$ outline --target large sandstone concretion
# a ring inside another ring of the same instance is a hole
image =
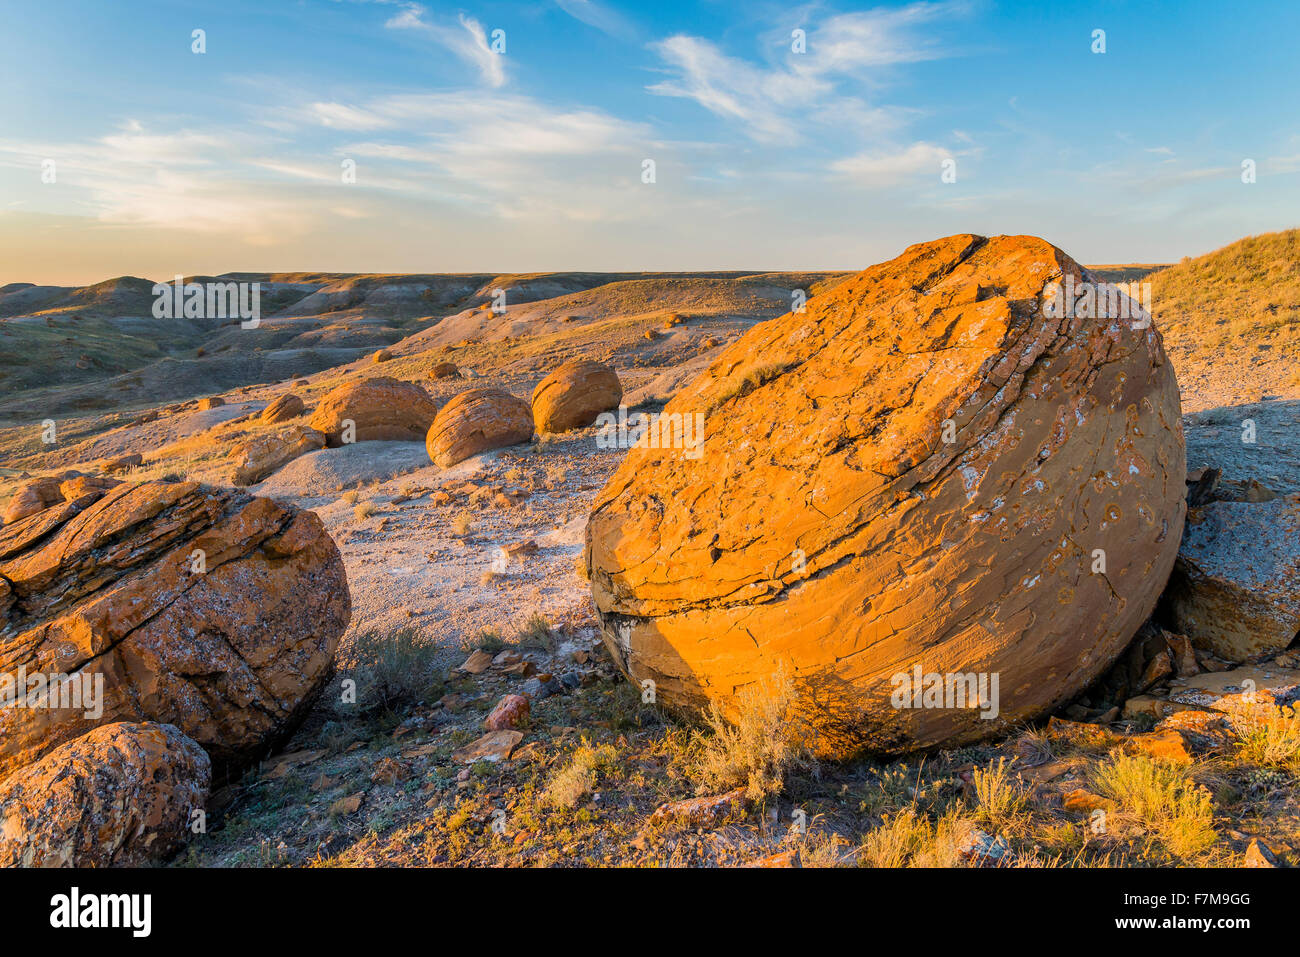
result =
[[[537,433],[557,433],[590,426],[600,413],[618,407],[622,397],[622,387],[615,371],[603,363],[590,360],[575,360],[562,365],[539,383],[532,392],[532,410]]]
[[[438,411],[437,403],[417,384],[387,377],[374,377],[344,384],[334,389],[323,398],[309,420],[311,427],[326,434],[329,447],[338,447],[348,441],[347,421],[354,423],[350,441],[419,441],[424,438]]]
[[[0,866],[49,867],[141,866],[161,860],[181,847],[189,835],[192,813],[205,807],[211,781],[211,762],[202,748],[173,725],[150,723],[115,723],[103,725],[54,749],[37,762],[0,781]]]
[[[1068,701],[1110,665],[1151,612],[1174,561],[1184,519],[1185,451],[1176,378],[1150,319],[1093,318],[1064,299],[1088,277],[1067,255],[1039,238],[959,235],[911,247],[895,260],[872,267],[792,313],[757,326],[721,352],[704,373],[670,402],[598,496],[588,525],[586,561],[606,645],[635,682],[654,681],[657,701],[688,710],[714,705],[734,718],[739,694],[785,672],[794,680],[819,753],[832,758],[863,750],[892,754],[983,739]]]
[[[350,618],[350,597],[342,558],[316,514],[242,492],[187,482],[121,483],[92,501],[65,502],[0,529],[0,691],[18,706],[0,707],[0,778],[99,725],[122,721],[171,723],[205,747],[219,773],[259,758],[289,735],[330,676],[335,648]],[[39,695],[38,676],[60,676],[58,694]]]
[[[457,395],[443,407],[427,434],[426,447],[431,460],[439,466],[448,467],[481,452],[529,441],[535,431],[529,403],[504,390],[496,388],[469,389]]]
[[[231,472],[230,480],[233,485],[244,486],[258,483],[297,457],[324,447],[327,438],[324,434],[308,426],[294,425],[276,432],[259,435],[235,445],[230,452]]]
[[[1178,631],[1186,635],[1195,645],[1229,661],[1241,662],[1264,653],[1282,651],[1300,636],[1300,495],[1256,503],[1217,501],[1190,510],[1175,566],[1164,599],[1164,610]]]

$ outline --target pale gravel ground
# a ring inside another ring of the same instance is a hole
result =
[[[389,632],[408,627],[443,650],[445,662],[460,663],[466,645],[480,629],[493,628],[510,638],[534,612],[575,632],[590,625],[593,613],[588,586],[576,571],[591,503],[625,453],[598,449],[591,428],[535,452],[528,444],[481,455],[444,470],[430,463],[421,443],[365,442],[303,456],[252,491],[316,511],[340,549],[346,567],[353,606],[352,624],[340,647],[340,663],[347,665],[352,636],[368,630]],[[431,503],[431,492],[466,484],[531,489],[532,498],[510,508],[489,503],[471,506],[462,499],[440,507]],[[500,557],[499,549],[531,539],[540,547],[536,555],[507,561],[504,573],[485,583],[484,575]],[[454,518],[465,510],[473,516],[471,533],[461,537],[451,529]],[[361,487],[355,504],[346,500],[338,486]],[[358,519],[355,506],[366,501],[376,508],[372,515]],[[516,467],[527,474],[523,481],[504,478]],[[421,494],[406,501],[394,501],[414,490]]]
[[[1243,343],[1238,347],[1217,350],[1212,359],[1170,351],[1180,388],[1189,471],[1205,466],[1222,469],[1224,480],[1247,482],[1254,479],[1280,494],[1300,493],[1300,366],[1295,357],[1261,343]],[[1254,421],[1254,443],[1245,441],[1247,421]]]

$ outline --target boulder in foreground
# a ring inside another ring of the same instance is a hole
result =
[[[426,445],[430,459],[439,466],[448,467],[482,452],[526,442],[532,438],[534,427],[529,403],[499,388],[481,388],[460,393],[445,405],[428,431]]]
[[[438,411],[437,405],[418,384],[387,377],[373,377],[340,385],[322,399],[309,421],[311,427],[326,434],[329,447],[337,447],[349,441],[419,441],[424,438]]]
[[[1176,378],[1149,317],[1094,318],[1090,309],[1062,309],[1062,288],[1086,289],[1089,278],[1069,256],[1039,238],[958,236],[918,245],[810,300],[805,310],[762,323],[719,353],[712,366],[665,407],[657,441],[638,443],[597,498],[587,530],[587,567],[607,647],[634,682],[654,681],[657,701],[687,710],[717,705],[734,717],[739,693],[786,668],[793,677],[822,756],[843,756],[862,750],[890,754],[985,739],[1068,701],[1109,666],[1149,615],[1173,565],[1184,520],[1185,451]],[[704,440],[689,455],[672,441],[681,424],[704,419]]]
[[[211,764],[203,748],[172,725],[151,723],[116,723],[101,726],[51,751],[35,763],[0,781],[0,866],[49,867],[140,866],[159,862],[181,847],[189,835],[192,812],[205,808],[211,781]]]
[[[335,648],[350,618],[350,599],[342,558],[316,515],[268,499],[190,482],[119,484],[90,502],[63,503],[0,529],[0,676],[27,676],[27,697],[35,676],[58,676],[61,690],[53,706],[0,708],[0,777],[40,759],[44,754],[100,725],[122,721],[171,723],[205,747],[218,771],[257,760],[290,734],[331,675]]]
[[[590,360],[575,360],[562,365],[539,383],[532,393],[532,409],[537,433],[558,433],[588,426],[594,423],[600,413],[618,407],[623,393],[619,379],[613,369],[602,363]]]

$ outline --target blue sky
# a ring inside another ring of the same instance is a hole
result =
[[[1038,233],[1085,262],[1157,262],[1198,254],[1249,234],[1300,225],[1300,58],[1295,55],[1300,5],[1287,3],[1056,3],[965,0],[869,5],[722,3],[615,4],[589,0],[461,5],[356,0],[135,2],[9,0],[0,37],[0,281],[87,282],[122,274],[150,276],[235,270],[490,271],[593,269],[862,268],[915,242],[957,232]],[[192,52],[195,29],[205,30],[206,53]],[[1241,182],[1246,159],[1255,161],[1256,182]],[[655,182],[641,182],[646,159],[655,161]],[[792,49],[794,30],[805,31],[805,52]],[[1098,29],[1105,31],[1105,53],[1092,52]],[[345,162],[355,163],[355,182],[344,182]],[[500,29],[505,53],[490,49]],[[940,178],[948,160],[956,181]]]

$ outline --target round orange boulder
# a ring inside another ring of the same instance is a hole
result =
[[[789,675],[821,755],[895,754],[986,739],[1043,714],[1077,694],[1112,663],[1151,612],[1174,564],[1184,520],[1185,453],[1177,382],[1151,319],[1041,238],[959,235],[915,246],[808,301],[805,310],[762,323],[719,352],[707,371],[672,399],[595,500],[587,531],[586,562],[607,648],[634,682],[653,681],[657,701],[689,711],[715,705],[734,718],[744,692]],[[694,423],[693,442],[676,441]]]
[[[309,420],[310,427],[326,434],[329,447],[337,447],[349,441],[419,441],[424,438],[438,411],[437,403],[417,384],[388,377],[373,377],[343,384],[333,390],[324,397]]]
[[[285,393],[278,397],[264,408],[260,416],[261,421],[268,423],[277,423],[290,420],[302,414],[305,409],[303,400],[294,393]]]
[[[481,388],[460,393],[444,406],[428,431],[426,445],[431,460],[439,466],[448,467],[481,452],[529,441],[533,434],[533,421],[529,403],[504,390],[495,388]]]
[[[532,395],[532,405],[535,425],[539,433],[557,433],[591,425],[600,413],[617,407],[623,395],[621,384],[614,370],[602,363],[590,360],[575,360],[562,365],[538,384]]]

